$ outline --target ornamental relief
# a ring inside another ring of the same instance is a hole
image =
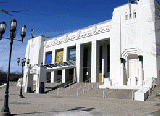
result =
[[[68,43],[66,42],[77,40],[83,38],[89,37],[99,34],[103,33],[110,32],[110,30],[107,26],[107,28],[98,29],[98,30],[86,33],[79,34],[79,36],[75,35],[76,36],[61,38],[60,40],[57,38],[55,39],[51,42],[46,43],[46,48],[51,47],[49,46],[59,45],[63,43]]]

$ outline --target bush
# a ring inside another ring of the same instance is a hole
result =
[[[9,77],[10,81],[18,81],[18,79],[22,76],[20,75],[22,74],[18,73],[12,72],[14,73],[10,73]],[[6,83],[7,81],[7,72],[5,72],[1,70],[0,71],[0,82],[2,83]]]

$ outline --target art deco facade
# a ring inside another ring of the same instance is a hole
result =
[[[68,82],[76,82],[78,83],[87,81],[91,81],[91,83],[101,82],[105,84],[100,86],[100,88],[115,88],[132,89],[136,89],[140,87],[151,87],[153,80],[157,80],[158,84],[159,82],[160,57],[158,56],[159,48],[158,44],[160,37],[160,20],[159,22],[160,14],[160,7],[159,3],[155,0],[138,0],[131,3],[120,6],[114,9],[112,19],[73,32],[65,34],[61,36],[53,38],[47,38],[43,36],[39,36],[28,40],[28,44],[26,50],[26,55],[25,57],[30,59],[31,66],[25,66],[24,82],[26,87],[26,92],[28,87],[32,89],[32,82],[34,77],[37,81],[37,93],[42,81],[45,82],[47,77],[51,79],[51,84],[59,80],[63,83]],[[44,70],[43,74],[41,70]]]

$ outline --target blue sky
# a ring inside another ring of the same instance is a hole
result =
[[[47,36],[48,37],[53,37],[79,29],[86,27],[90,25],[96,24],[112,18],[112,13],[115,7],[120,6],[127,3],[129,1],[127,0],[0,0],[0,2],[7,1],[7,2],[3,4],[1,2],[0,7],[0,9],[13,10],[29,10],[24,12],[16,13],[10,13],[14,15],[12,16],[6,15],[5,13],[1,12],[0,13],[0,22],[4,21],[7,23],[6,32],[3,36],[5,37],[9,37],[10,20],[11,21],[12,19],[16,19],[18,24],[17,27],[16,39],[21,39],[20,35],[21,27],[24,23],[27,27],[27,34],[25,40],[24,38],[24,43],[14,41],[13,46],[12,54],[11,67],[11,72],[20,71],[21,71],[21,67],[17,67],[17,59],[18,57],[23,58],[25,57],[25,49],[27,44],[27,40],[30,39],[30,35],[31,29],[35,29],[34,36],[43,35]],[[4,39],[0,41],[0,69],[7,71],[8,66],[9,48],[9,44],[10,44],[9,40]]]

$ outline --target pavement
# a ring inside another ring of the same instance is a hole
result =
[[[50,94],[44,94],[28,93],[24,93],[22,94],[26,97],[24,98],[20,98],[19,95],[19,87],[14,86],[10,86],[9,101],[9,109],[10,107],[11,116],[160,116],[160,98],[154,99],[156,100],[142,102],[138,101],[133,101],[129,99],[119,99],[105,98],[107,99],[93,97],[81,96],[78,97],[74,96],[57,96]],[[4,103],[4,98],[5,88],[0,88],[0,108],[2,108]]]

